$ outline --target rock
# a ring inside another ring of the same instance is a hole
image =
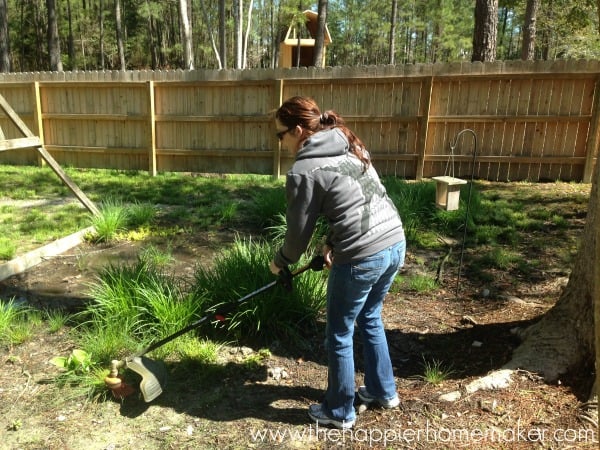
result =
[[[438,398],[440,401],[453,402],[459,400],[461,397],[461,393],[458,391],[453,391],[442,395]]]
[[[286,369],[281,367],[275,367],[273,368],[269,368],[268,371],[268,376],[276,381],[281,379],[285,379],[289,378],[289,375]]]
[[[491,390],[502,389],[508,387],[512,381],[511,376],[514,370],[506,369],[495,371],[486,376],[473,381],[466,386],[466,392],[471,394],[480,390]]]

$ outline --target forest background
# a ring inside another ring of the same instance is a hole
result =
[[[291,25],[306,31],[304,10],[318,11],[320,25],[315,41],[315,53],[322,52],[325,22],[332,42],[326,48],[325,66],[345,66],[523,59],[596,58],[600,56],[599,18],[600,0],[320,0],[311,2],[304,0],[0,0],[0,72],[122,70],[169,69],[274,68],[278,66],[280,45]]]

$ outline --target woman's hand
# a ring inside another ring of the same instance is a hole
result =
[[[282,270],[275,264],[274,260],[272,260],[269,267],[271,272],[275,275],[279,275],[279,272]]]
[[[333,262],[334,257],[333,256],[332,250],[333,250],[329,245],[325,244],[324,244],[322,248],[322,254],[324,258],[325,264],[325,266],[329,269],[331,266]]]

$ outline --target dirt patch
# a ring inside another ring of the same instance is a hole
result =
[[[168,361],[169,381],[164,393],[149,405],[137,394],[120,401],[86,402],[71,389],[60,389],[47,381],[57,372],[48,362],[54,356],[68,354],[74,347],[69,333],[41,334],[24,344],[0,351],[0,425],[3,449],[131,449],[348,448],[468,448],[472,449],[509,448],[597,448],[597,435],[586,429],[579,415],[587,387],[581,380],[566,379],[557,384],[547,384],[534,374],[523,372],[514,375],[512,384],[504,390],[475,392],[451,403],[440,400],[442,394],[461,389],[471,381],[504,364],[518,343],[513,331],[538,319],[557,300],[569,273],[546,270],[516,284],[472,285],[466,275],[456,296],[456,268],[447,267],[444,287],[429,295],[395,289],[386,300],[384,316],[402,406],[395,410],[369,409],[361,414],[353,431],[344,433],[315,427],[306,415],[308,405],[319,401],[328,382],[322,328],[309,348],[295,349],[289,342],[270,345],[271,357],[261,366],[250,370],[242,360],[255,349],[226,346],[221,350],[227,369],[212,373],[208,367],[197,367],[198,380],[189,379],[189,368],[182,370],[179,361]],[[13,298],[40,307],[76,309],[87,302],[86,290],[100,268],[108,263],[120,264],[136,260],[140,247],[136,243],[123,243],[102,247],[85,244],[0,283],[0,298]],[[168,244],[174,257],[173,270],[179,274],[191,273],[197,264],[210,264],[216,250],[234,239],[234,232],[226,231],[180,236]],[[437,364],[451,372],[441,384],[429,384],[422,378],[426,364]],[[420,270],[422,259],[441,256],[409,253],[404,271]],[[357,384],[362,382],[363,369],[357,340]]]
[[[108,244],[96,244],[84,243],[59,255],[47,258],[38,266],[0,282],[0,298],[13,298],[39,308],[63,308],[67,310],[77,309],[85,305],[88,300],[89,285],[96,281],[98,273],[104,268],[110,265],[129,265],[135,263],[144,248],[153,247],[165,254],[172,254],[172,261],[169,265],[168,270],[179,277],[191,276],[197,265],[211,264],[215,253],[224,245],[233,241],[235,232],[229,231],[199,233],[192,235],[183,233],[170,237],[167,243],[154,238],[142,242],[124,241]]]

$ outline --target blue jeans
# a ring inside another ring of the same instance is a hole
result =
[[[365,377],[364,381],[367,391],[372,395],[382,399],[390,399],[396,396],[396,386],[383,323],[381,317],[383,302],[399,268],[403,266],[407,244],[403,241],[359,261],[345,264],[333,264],[328,278],[327,297],[327,320],[326,331],[328,358],[328,386],[323,404],[324,411],[331,417],[343,421],[355,420],[354,402],[355,394],[355,379],[353,345],[353,338],[355,322],[361,333],[364,350]]]

